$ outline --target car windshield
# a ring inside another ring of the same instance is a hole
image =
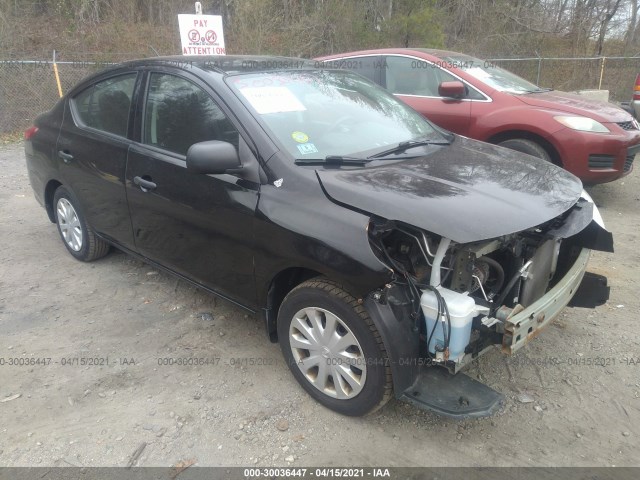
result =
[[[443,59],[453,64],[483,83],[499,91],[516,94],[524,94],[545,91],[534,84],[490,62],[471,57],[448,57]]]
[[[330,156],[350,156],[363,157],[389,148],[400,143],[419,139],[428,141],[443,142],[445,138],[419,114],[382,89],[362,77],[346,71],[320,70],[299,70],[230,76],[227,81],[245,103],[258,115],[275,138],[296,159],[324,159]]]

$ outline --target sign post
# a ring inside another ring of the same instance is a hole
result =
[[[195,6],[196,10],[196,15],[186,14],[179,14],[178,18],[183,55],[226,55],[225,48],[222,20],[222,16],[212,15],[202,15],[202,8],[200,2],[196,2]]]

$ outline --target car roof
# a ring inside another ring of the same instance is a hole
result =
[[[446,50],[422,48],[386,48],[384,49],[378,49],[355,51],[329,55],[318,58],[323,59],[340,58],[345,56],[364,55],[397,54],[407,54],[416,53],[430,56],[441,59],[452,57],[459,58],[474,58],[463,53]]]
[[[110,65],[106,68],[86,77],[79,83],[69,90],[65,96],[74,96],[98,79],[111,75],[115,72],[143,67],[175,67],[186,71],[197,69],[222,78],[227,75],[247,73],[276,72],[286,70],[318,70],[321,66],[317,61],[295,57],[258,55],[227,55],[191,56],[175,55],[173,56],[161,56],[138,59]]]
[[[251,55],[227,55],[193,56],[176,55],[172,56],[153,57],[126,62],[117,66],[137,67],[144,66],[170,66],[187,68],[194,67],[223,74],[284,70],[311,69],[317,67],[313,61],[296,57]]]
[[[473,58],[472,56],[463,53],[446,50],[435,49],[417,48],[412,49],[413,50],[431,55],[440,58],[456,57],[457,58]]]

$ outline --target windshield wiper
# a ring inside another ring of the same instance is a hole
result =
[[[323,159],[311,158],[300,158],[295,160],[295,164],[300,165],[363,165],[370,162],[371,160],[364,158],[348,156],[329,155]]]
[[[369,159],[379,158],[396,153],[403,153],[408,149],[421,146],[436,145],[449,145],[449,142],[445,141],[425,140],[415,140],[409,141],[401,142],[394,147],[389,149],[367,157]]]

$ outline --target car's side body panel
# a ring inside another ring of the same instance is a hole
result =
[[[421,113],[428,111],[426,117],[444,129],[466,136],[474,136],[470,131],[472,102],[455,99],[432,97],[425,97],[398,94],[394,95]]]
[[[369,217],[327,202],[313,171],[308,169],[304,174],[284,178],[280,188],[272,184],[262,186],[255,227],[256,247],[256,266],[255,270],[259,301],[262,306],[266,306],[268,291],[271,282],[278,273],[292,267],[309,269],[329,277],[341,283],[355,296],[363,298],[372,290],[391,280],[391,271],[380,262],[371,249],[367,235]]]
[[[74,156],[68,162],[58,161],[61,182],[65,185],[69,185],[83,206],[84,212],[89,223],[95,231],[111,240],[129,248],[134,247],[131,226],[128,216],[128,208],[124,185],[124,177],[130,141],[124,138],[109,135],[96,131],[83,129],[75,125],[70,114],[66,114],[56,149]]]
[[[255,309],[255,286],[253,278],[253,218],[258,199],[258,190],[254,185],[249,188],[230,175],[203,175],[187,171],[184,161],[144,146],[136,145],[131,148],[127,165],[126,182],[127,193],[137,252],[172,269]],[[158,186],[153,190],[144,191],[132,181],[136,177],[146,177]]]
[[[52,213],[46,205],[45,191],[50,181],[58,179],[59,175],[55,149],[60,127],[64,117],[64,100],[60,100],[50,111],[39,115],[34,124],[39,130],[29,141],[25,142],[25,154],[29,178],[36,200],[45,207],[50,218]]]
[[[133,122],[131,105],[123,106],[125,115],[129,119],[122,136],[84,125],[73,103],[74,97],[88,88],[87,82],[73,90],[65,99],[64,104],[65,111],[54,156],[58,166],[60,181],[71,189],[83,206],[83,212],[92,228],[98,233],[111,241],[130,249],[134,248],[131,225],[124,185],[124,177]],[[138,77],[137,71],[130,69],[111,71],[98,77],[101,81],[113,78]],[[135,101],[135,93],[132,94],[131,102]]]

